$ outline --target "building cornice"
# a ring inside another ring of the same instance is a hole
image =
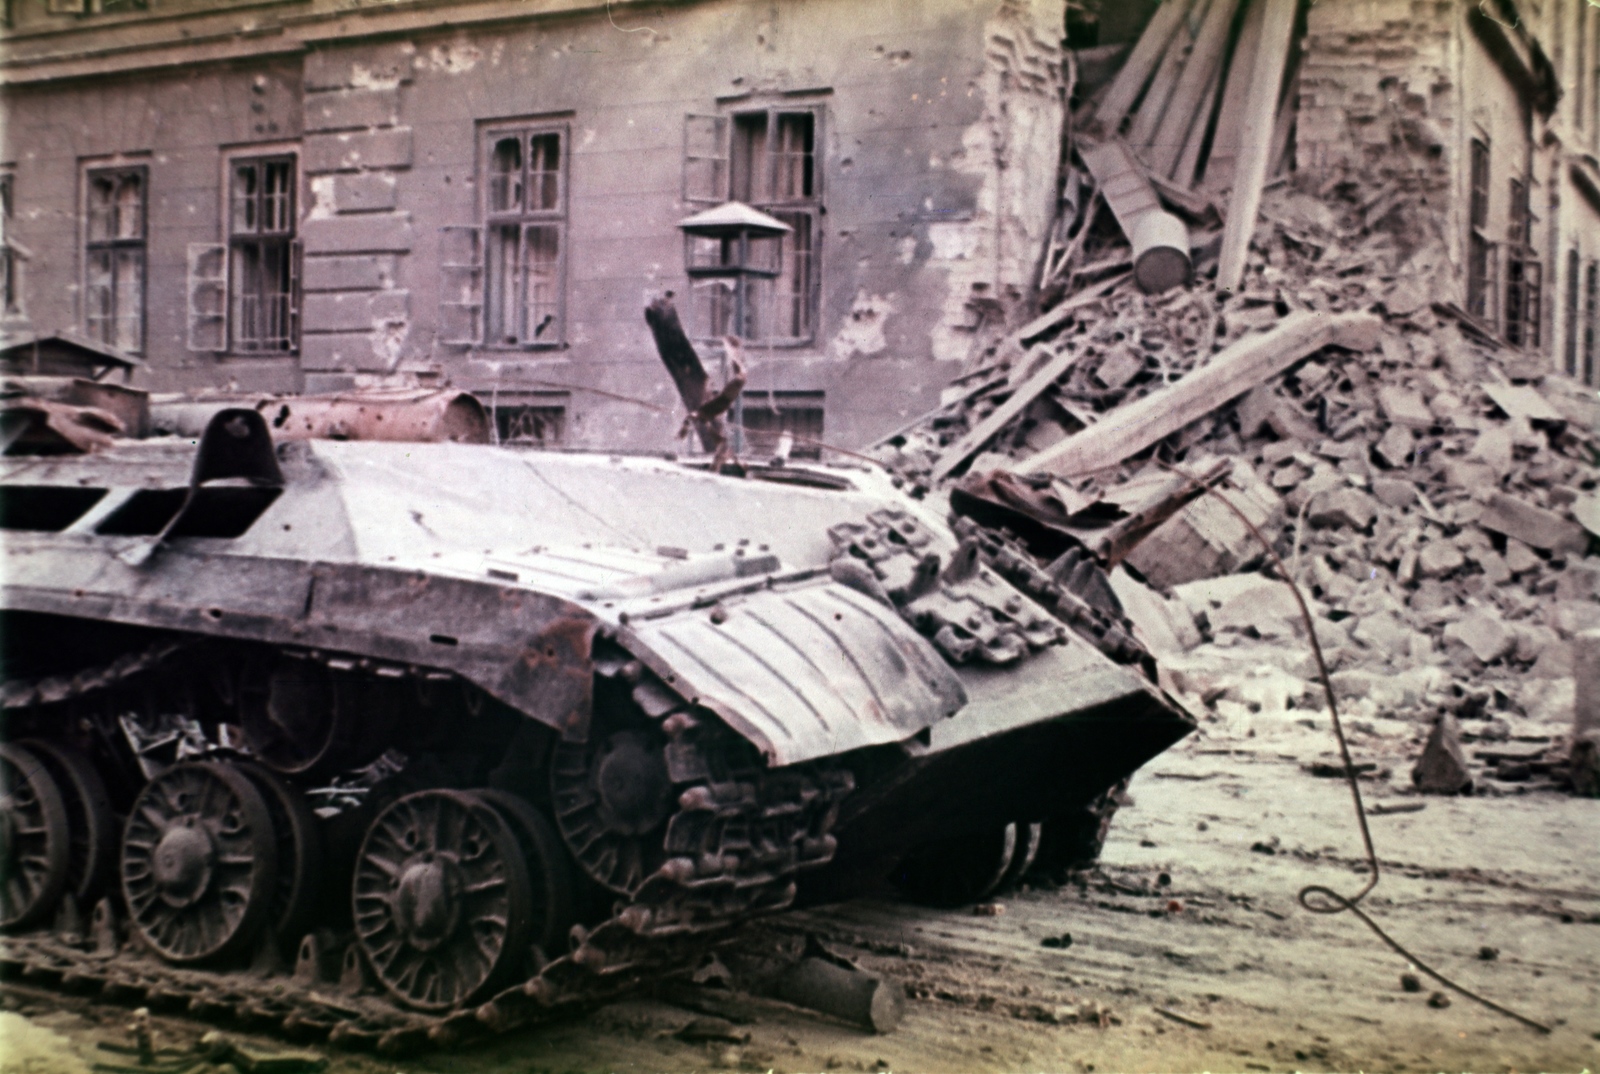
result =
[[[226,10],[155,15],[140,19],[121,18],[115,23],[17,30],[0,34],[0,85],[18,85],[297,53],[335,42],[452,30],[460,27],[612,13],[644,5],[645,0],[453,0],[398,0],[351,9],[336,0],[274,0]]]

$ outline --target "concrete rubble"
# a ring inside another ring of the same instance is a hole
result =
[[[1218,245],[1194,244],[1193,282],[1150,294],[1127,272],[1132,228],[1087,191],[1139,95],[1120,76],[1086,94],[1066,169],[1082,187],[1045,259],[1039,316],[992,343],[945,392],[945,405],[876,449],[885,463],[938,498],[951,481],[1020,480],[1056,506],[1065,535],[1124,516],[1119,491],[1177,469],[1197,474],[1221,458],[1232,467],[1222,489],[1269,542],[1305,592],[1343,717],[1367,746],[1408,752],[1421,790],[1493,793],[1569,784],[1577,678],[1594,675],[1574,648],[1600,625],[1600,407],[1592,391],[1485,334],[1436,267],[1446,260],[1424,189],[1346,168],[1289,173],[1283,158],[1246,206],[1253,222],[1238,286],[1218,287]],[[1112,575],[1119,598],[1161,666],[1162,683],[1205,719],[1263,734],[1298,724],[1327,729],[1326,704],[1295,601],[1246,525],[1214,497],[1200,496],[1143,538]],[[1138,142],[1136,112],[1117,161],[1143,160],[1151,182],[1136,188],[1208,232],[1232,227],[1208,184],[1169,180]],[[1141,109],[1162,89],[1159,54],[1141,44],[1126,60],[1152,79]],[[1593,730],[1576,734],[1579,767],[1596,753]],[[1496,738],[1521,748],[1518,758],[1482,746]],[[1409,793],[1409,764],[1397,767],[1397,791]],[[1373,212],[1374,183],[1383,183],[1383,212]],[[1580,790],[1600,780],[1572,771]],[[1158,18],[1148,33],[1172,33]]]

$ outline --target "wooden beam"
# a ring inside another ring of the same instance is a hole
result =
[[[1023,461],[1014,469],[1024,473],[1044,471],[1067,477],[1081,476],[1112,467],[1279,373],[1321,347],[1334,344],[1362,351],[1376,345],[1383,321],[1366,311],[1331,315],[1299,311],[1284,318],[1275,329],[1242,338],[1172,385],[1104,414],[1097,424]]]
[[[1219,259],[1218,290],[1233,293],[1240,286],[1260,204],[1262,189],[1269,167],[1281,86],[1299,4],[1296,0],[1267,0],[1258,52],[1252,64],[1251,82],[1241,122],[1241,143]]]
[[[1203,96],[1201,107],[1195,112],[1177,164],[1172,174],[1172,181],[1185,190],[1193,186],[1207,130],[1210,126],[1214,107],[1221,84],[1221,70],[1214,72]]]
[[[1197,26],[1212,0],[1195,0],[1195,4],[1170,43],[1131,122],[1127,139],[1142,148],[1150,141],[1162,117],[1191,49]]]
[[[935,482],[946,477],[980,449],[1076,363],[1079,356],[1075,350],[1062,350],[1036,374],[1015,390],[1009,398],[955,444],[945,451],[934,466],[932,477]]]
[[[1144,155],[1152,172],[1165,176],[1173,176],[1203,103],[1212,100],[1211,92],[1221,68],[1238,0],[1213,0],[1187,61],[1172,93],[1172,97]]]
[[[1205,170],[1202,186],[1207,190],[1219,192],[1229,189],[1233,179],[1242,131],[1242,116],[1250,84],[1253,67],[1258,50],[1265,13],[1269,0],[1246,0],[1247,5],[1239,36],[1228,69],[1217,124]]]
[[[1095,114],[1095,119],[1107,134],[1114,134],[1138,98],[1140,92],[1164,56],[1193,0],[1164,0],[1151,17],[1137,43],[1112,81]]]

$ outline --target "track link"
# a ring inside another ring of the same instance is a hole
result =
[[[795,900],[797,873],[831,861],[835,845],[830,829],[841,801],[854,787],[846,770],[804,765],[777,771],[746,767],[733,770],[713,762],[711,775],[682,791],[667,827],[667,859],[606,919],[591,928],[573,926],[570,950],[522,981],[475,1004],[435,1016],[397,1007],[376,985],[352,944],[339,979],[331,979],[304,950],[292,972],[258,965],[250,970],[205,970],[170,965],[145,949],[136,932],[119,927],[120,897],[102,898],[86,931],[74,913],[59,914],[57,928],[0,938],[0,978],[41,988],[283,1037],[399,1057],[501,1035],[604,1002],[649,981],[694,967],[714,937],[755,916],[784,910]],[[71,699],[151,671],[188,647],[184,642],[165,641],[73,676],[0,685],[0,706],[13,710]],[[380,678],[438,674],[405,667],[365,667]],[[309,655],[343,671],[351,662],[337,656]]]

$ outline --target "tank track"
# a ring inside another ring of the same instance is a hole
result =
[[[836,845],[828,830],[855,782],[848,770],[808,765],[778,771],[711,765],[716,772],[682,790],[666,829],[666,860],[610,916],[591,928],[572,926],[570,951],[479,1003],[434,1016],[399,1007],[372,980],[353,944],[341,972],[329,972],[307,935],[291,975],[261,961],[248,970],[209,970],[171,965],[147,950],[131,928],[123,939],[115,895],[100,899],[86,928],[77,913],[58,913],[55,927],[0,937],[0,978],[41,988],[283,1037],[400,1057],[500,1035],[609,1000],[653,979],[694,968],[713,937],[758,914],[782,911],[794,902],[798,872],[830,862]],[[158,667],[191,644],[180,640],[160,643],[75,675],[0,684],[0,707],[10,711],[80,697]],[[339,670],[357,669],[384,678],[439,673],[323,654],[309,654]]]

